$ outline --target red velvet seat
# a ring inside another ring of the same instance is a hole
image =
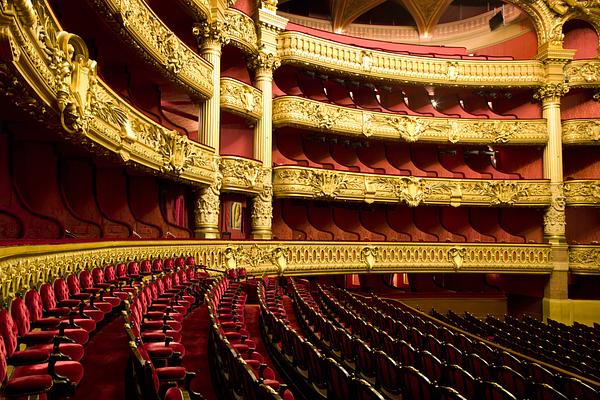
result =
[[[163,272],[163,260],[159,258],[155,259],[154,259],[152,263],[152,272],[156,274]]]
[[[53,386],[53,379],[51,375],[46,373],[45,374],[33,375],[18,377],[11,377],[11,379],[7,379],[7,371],[8,367],[6,358],[7,356],[4,340],[0,337],[0,396],[3,398],[19,398],[36,395],[42,395],[50,391]]]
[[[6,357],[10,363],[13,358],[21,366],[16,366],[12,378],[17,378],[34,375],[43,375],[48,374],[48,357],[43,357],[41,352],[25,354],[29,351],[16,352],[19,340],[17,334],[17,328],[12,318],[6,310],[0,310],[0,333],[3,338],[6,351]],[[76,385],[80,382],[83,376],[83,367],[78,361],[56,361],[52,360],[52,364],[57,375],[65,377],[72,383]]]
[[[111,312],[113,307],[111,303],[103,300],[103,294],[99,291],[91,290],[88,292],[82,292],[79,280],[77,276],[71,273],[67,278],[67,284],[69,291],[69,297],[76,299],[83,299],[90,302],[96,308],[100,310],[106,314]],[[56,290],[56,282],[58,279],[55,282],[55,292]]]
[[[153,274],[151,261],[147,259],[145,259],[140,263],[139,268],[139,275],[144,276],[149,276]]]
[[[102,288],[95,285],[93,279],[91,272],[87,270],[82,270],[79,275],[79,283],[81,291],[85,293],[100,294],[102,301],[110,303],[111,307],[114,308],[120,306],[122,301],[119,297],[112,295],[110,292],[112,288],[109,288],[108,295],[106,288]]]
[[[61,299],[57,300],[54,288],[49,283],[45,283],[40,286],[40,295],[45,313],[52,316],[65,316],[70,314],[74,310],[79,309],[80,317],[82,313],[84,317],[88,317],[97,322],[102,321],[104,317],[104,313],[99,310],[92,309],[82,301],[68,298],[68,290],[65,285],[61,285]]]
[[[89,333],[93,332],[96,328],[96,321],[90,318],[82,318],[82,315],[77,311],[70,312],[68,316],[61,315],[55,316],[44,316],[43,308],[43,303],[40,294],[34,289],[30,289],[25,296],[25,303],[29,311],[33,327],[50,327],[55,329],[61,321],[69,321],[69,323],[85,330]]]
[[[100,267],[95,267],[92,271],[92,275],[94,286],[102,288],[109,290],[111,295],[119,298],[122,300],[127,300],[129,295],[124,291],[118,290],[118,282],[112,283],[105,281],[105,273]],[[115,273],[113,266],[112,272]]]

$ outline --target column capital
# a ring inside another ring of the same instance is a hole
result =
[[[545,84],[537,89],[532,98],[539,100],[543,102],[550,101],[560,101],[560,98],[569,92],[570,88],[569,85],[564,82],[559,82],[555,83],[549,83]]]
[[[249,67],[257,72],[257,74],[272,74],[274,70],[278,68],[281,64],[280,58],[276,54],[267,52],[261,49],[258,54],[249,59]]]
[[[204,21],[194,24],[193,29],[193,33],[196,38],[199,47],[211,47],[222,46],[228,44],[230,40],[228,33],[228,22],[216,20],[212,22]]]

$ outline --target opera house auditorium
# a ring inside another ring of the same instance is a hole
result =
[[[600,0],[0,0],[0,399],[148,400],[326,400],[600,400]]]

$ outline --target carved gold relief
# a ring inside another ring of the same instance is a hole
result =
[[[236,191],[251,192],[255,193],[263,190],[264,178],[269,172],[264,169],[261,161],[232,156],[221,156],[220,163],[220,169],[222,176],[222,182],[223,190],[230,191]]]
[[[580,120],[567,120],[562,122],[562,142],[567,145],[586,144],[600,144],[600,119],[582,119]]]
[[[584,273],[593,273],[597,274],[600,273],[600,246],[596,245],[590,245],[586,246],[582,245],[576,245],[574,246],[569,246],[569,270],[573,272]]]
[[[231,112],[254,120],[259,120],[262,116],[262,91],[240,81],[231,78],[223,77],[220,81],[220,96],[221,108],[225,109]]]
[[[226,28],[227,33],[232,43],[243,50],[247,53],[252,54],[258,52],[258,39],[254,22],[250,17],[235,9],[228,9],[225,14]]]
[[[208,98],[212,97],[212,67],[209,63],[188,47],[159,19],[143,0],[95,0],[91,2],[99,12],[114,28],[128,33],[130,35],[120,35],[123,39],[128,40],[136,50],[162,73],[176,84],[187,90],[195,97]]]
[[[272,202],[273,200],[273,189],[271,185],[265,185],[260,193],[251,200],[252,206],[251,218],[252,220],[252,227],[254,232],[261,231],[270,231],[272,226],[273,210]]]
[[[570,206],[600,206],[600,181],[596,180],[578,180],[574,181],[567,181],[564,185],[564,191],[566,198],[566,204]]]
[[[450,82],[454,85],[497,86],[538,86],[544,82],[544,71],[542,63],[538,60],[522,61],[486,61],[454,60],[450,61],[442,59],[401,55],[372,50],[367,52],[359,47],[343,44],[297,32],[287,31],[278,36],[278,53],[283,63],[288,63],[303,66],[310,63],[311,67],[348,75],[355,75],[370,78],[374,75],[381,79],[396,81],[446,85]]]
[[[533,95],[534,99],[542,100],[558,100],[568,92],[570,88],[566,83],[548,83],[540,87]]]
[[[544,216],[544,233],[549,237],[564,237],[566,224],[565,213],[566,200],[563,183],[554,183],[550,185],[551,197],[551,202]]]
[[[290,197],[298,197],[365,202],[369,204],[376,202],[391,203],[402,202],[412,207],[422,204],[467,205],[541,206],[546,206],[550,204],[551,197],[549,181],[517,180],[512,181],[500,180],[487,181],[472,179],[454,179],[426,178],[372,174],[327,170],[293,166],[280,166],[274,168],[273,188],[275,197],[285,198]]]
[[[386,139],[401,139],[408,142],[467,143],[490,144],[545,144],[548,139],[547,127],[545,120],[484,120],[478,119],[417,117],[353,109],[293,96],[282,96],[273,100],[273,124],[275,128],[287,126],[298,127],[311,130]]]
[[[107,264],[149,258],[165,258],[183,255],[192,255],[198,263],[217,269],[246,267],[250,275],[273,274],[300,275],[371,272],[455,272],[456,247],[452,244],[438,243],[371,242],[368,246],[360,242],[246,241],[233,245],[228,241],[158,241],[134,242],[128,241],[4,247],[0,251],[0,298],[6,299],[29,288],[61,276],[98,266],[103,267]],[[477,272],[495,272],[548,273],[552,271],[549,245],[470,244],[464,242],[458,254],[462,260],[460,271]]]
[[[580,86],[596,86],[600,84],[600,61],[594,61],[587,60],[583,61],[573,61],[565,67],[565,74],[571,87]]]

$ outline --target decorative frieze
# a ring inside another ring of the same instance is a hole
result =
[[[129,42],[135,50],[161,73],[195,97],[208,98],[212,97],[212,66],[195,52],[184,44],[154,13],[143,0],[94,0],[89,3],[94,5],[103,18],[110,23],[113,28],[118,30],[124,40]]]
[[[597,87],[600,83],[600,61],[592,60],[577,60],[569,63],[565,68],[565,75],[568,81],[570,87]]]
[[[477,144],[545,144],[549,140],[545,120],[492,120],[457,118],[439,118],[410,116],[362,110],[339,106],[294,96],[281,96],[273,100],[273,126],[276,128],[288,126],[318,131],[324,131],[332,133],[384,139],[398,139],[408,142],[464,143]]]
[[[233,156],[221,156],[220,161],[220,169],[222,176],[222,191],[232,191],[256,193],[261,192],[264,186],[264,178],[269,172],[264,169],[260,161]]]
[[[244,241],[232,245],[230,241],[215,240],[210,242],[157,240],[138,242],[125,241],[5,247],[0,250],[0,300],[5,300],[32,287],[55,278],[99,266],[149,258],[165,258],[183,255],[192,255],[198,264],[217,269],[228,267],[246,267],[250,275],[273,274],[304,275],[375,272],[491,272],[548,273],[552,271],[549,245],[474,244],[462,243],[459,248],[452,244],[434,243],[371,242],[367,245],[359,242]]]
[[[566,120],[562,122],[562,143],[566,145],[596,145],[600,144],[600,119],[579,119],[575,120]]]
[[[566,181],[564,184],[564,192],[566,199],[566,204],[569,206],[589,206],[600,207],[600,180],[576,180],[572,181]]]
[[[278,36],[278,53],[283,63],[295,64],[303,67],[308,64],[315,68],[353,76],[360,76],[371,79],[375,76],[390,81],[445,85],[511,87],[519,86],[534,87],[544,83],[544,68],[540,60],[496,61],[446,60],[439,58],[422,57],[403,55],[373,50],[366,50],[359,47],[343,44],[297,32],[287,31]]]
[[[574,245],[569,247],[569,270],[572,272],[588,274],[600,274],[600,246],[596,245]]]
[[[258,89],[245,83],[232,78],[222,77],[220,80],[220,96],[221,108],[246,118],[249,118],[256,121],[262,117],[262,92]]]
[[[375,202],[386,203],[403,203],[415,208],[421,204],[436,204],[457,206],[462,205],[511,206],[548,206],[551,200],[550,185],[549,181],[533,180],[490,180],[430,178],[369,174],[318,169],[294,166],[280,166],[274,168],[273,184],[275,197],[283,198],[298,197],[331,200],[358,201],[370,204]]]

